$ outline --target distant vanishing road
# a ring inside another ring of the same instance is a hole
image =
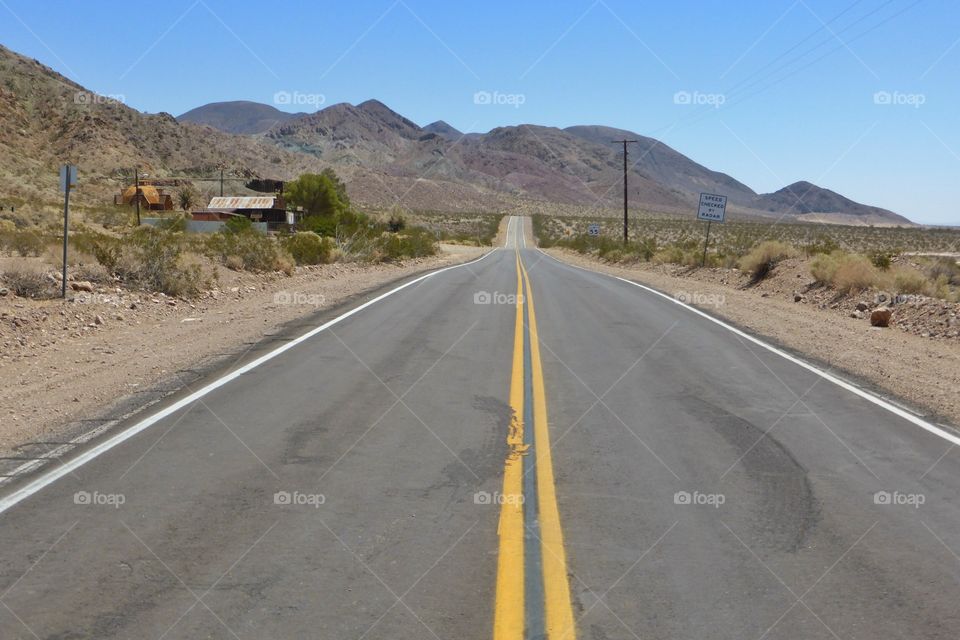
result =
[[[960,438],[644,287],[566,265],[527,245],[529,219],[510,218],[508,245],[474,262],[414,280],[375,301],[331,312],[143,413],[40,472],[6,484],[0,497],[0,639],[491,639],[905,639],[960,638]]]

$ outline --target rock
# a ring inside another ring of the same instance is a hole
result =
[[[856,311],[851,312],[850,317],[853,318],[858,319],[862,319],[866,316],[864,312],[859,310],[854,310]]]
[[[871,325],[875,327],[888,327],[892,316],[892,312],[889,308],[881,307],[872,311],[870,318]]]
[[[769,297],[770,294],[766,292],[765,292],[761,294],[762,299],[763,298],[765,298]]]
[[[104,322],[103,318],[99,315],[96,315],[94,319],[94,324],[98,325],[102,325]]]
[[[6,288],[0,288],[0,297],[7,297],[10,291]]]
[[[133,310],[137,309],[138,306],[136,302],[131,302],[131,303],[129,306],[130,309]]]
[[[797,303],[801,302],[805,298],[800,294],[795,293],[794,296],[794,302]]]
[[[94,290],[93,286],[90,282],[84,281],[76,281],[70,283],[71,289],[75,291],[88,292],[93,292]]]
[[[868,305],[864,302],[860,301],[862,302],[858,302],[856,306],[856,310],[862,312],[866,312],[868,308]]]

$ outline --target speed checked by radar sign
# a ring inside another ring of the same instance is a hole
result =
[[[700,198],[697,219],[711,222],[724,222],[726,202],[727,204],[727,196],[706,193],[701,193]]]

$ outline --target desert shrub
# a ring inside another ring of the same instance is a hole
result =
[[[602,258],[610,262],[623,262],[625,253],[620,249],[614,249],[609,251],[607,251]]]
[[[197,258],[183,254],[183,239],[181,234],[145,226],[124,237],[121,243],[119,255],[113,268],[114,273],[125,282],[134,286],[175,296],[194,297],[209,283]]]
[[[387,225],[388,230],[393,233],[397,233],[403,230],[406,226],[406,221],[402,215],[398,214],[392,214],[388,220]]]
[[[237,232],[226,230],[211,235],[205,242],[205,249],[208,254],[218,259],[228,268],[255,272],[272,271],[282,271],[286,273],[292,273],[294,262],[292,257],[273,239],[252,229]]]
[[[655,238],[643,238],[636,243],[635,251],[639,259],[645,261],[650,261],[657,251],[657,242]]]
[[[17,295],[21,297],[36,298],[49,296],[53,291],[52,283],[47,277],[42,266],[18,260],[3,270],[3,280],[10,289]]]
[[[904,267],[898,267],[891,272],[893,289],[899,294],[907,294],[911,295],[926,294],[931,291],[931,284],[925,275],[915,269]]]
[[[72,251],[93,256],[95,260],[109,270],[114,270],[122,251],[122,241],[118,238],[86,229],[82,229],[69,235],[69,241]]]
[[[766,241],[761,243],[740,259],[739,265],[741,270],[751,275],[751,281],[757,283],[767,278],[778,263],[785,259],[796,256],[796,250],[791,246],[779,241]]]
[[[830,254],[840,250],[839,244],[831,237],[825,234],[821,234],[803,246],[803,250],[806,255],[811,256],[822,254]]]
[[[879,275],[876,268],[868,258],[860,255],[853,254],[846,256],[840,260],[834,273],[832,284],[839,292],[848,293],[877,286],[880,282]]]
[[[937,280],[943,277],[948,284],[956,285],[960,286],[960,266],[954,258],[938,258],[932,263],[928,269],[929,277],[933,280]]]
[[[869,255],[872,264],[877,268],[883,271],[890,270],[892,258],[894,254],[888,251],[872,251]]]
[[[337,218],[333,216],[327,216],[313,215],[304,218],[298,226],[300,230],[314,233],[320,236],[331,237],[336,236],[338,223]]]
[[[547,218],[541,214],[536,214],[532,216],[532,222],[533,234],[538,246],[542,248],[548,248],[555,245],[556,241],[547,229]]]
[[[333,241],[329,238],[323,238],[312,232],[298,232],[283,239],[282,243],[284,247],[290,254],[297,264],[305,264],[309,265],[324,264],[332,262]]]
[[[226,232],[235,234],[247,232],[253,230],[252,221],[248,218],[244,216],[231,216],[224,224],[224,229]]]
[[[85,252],[69,247],[67,258],[67,263],[70,275],[73,279],[101,283],[106,283],[112,281],[112,275],[110,270],[98,261],[96,257]],[[62,270],[63,264],[62,248],[58,246],[49,246],[44,260],[53,267],[59,274]]]
[[[681,264],[684,260],[684,254],[683,250],[676,246],[665,248],[655,253],[652,257],[652,261],[656,264]]]
[[[811,264],[811,273],[817,282],[832,286],[841,292],[847,293],[858,290],[866,289],[880,284],[880,278],[877,269],[867,257],[856,254],[848,254],[841,251],[834,251],[833,253],[818,255]]]
[[[425,229],[413,228],[399,234],[381,234],[379,243],[382,254],[384,260],[389,261],[435,255],[437,251],[437,243],[434,235]]]
[[[43,236],[39,230],[33,229],[15,229],[10,230],[6,228],[0,232],[0,249],[8,253],[18,255],[22,257],[34,257],[42,255],[46,250],[48,242]]]

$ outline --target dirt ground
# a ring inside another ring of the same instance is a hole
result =
[[[643,263],[626,267],[604,263],[594,258],[563,249],[546,249],[548,254],[572,264],[638,281],[689,303],[827,366],[835,371],[848,374],[898,398],[938,420],[960,425],[960,321],[957,317],[957,305],[929,299],[894,305],[893,324],[887,328],[872,327],[869,320],[870,311],[877,305],[874,294],[840,299],[834,292],[815,287],[804,260],[786,261],[778,265],[772,277],[756,286],[747,287],[747,277],[728,269],[699,269]],[[858,302],[867,307],[866,313],[857,313]]]
[[[24,444],[41,442],[47,448],[83,433],[86,427],[103,421],[95,420],[137,393],[144,403],[186,385],[206,363],[234,359],[249,346],[277,331],[284,324],[338,304],[397,279],[479,257],[488,249],[443,244],[441,255],[394,264],[367,265],[348,263],[298,268],[293,276],[251,274],[221,269],[219,287],[194,301],[109,287],[69,294],[70,300],[34,300],[8,296],[0,298],[0,452],[23,451]]]

